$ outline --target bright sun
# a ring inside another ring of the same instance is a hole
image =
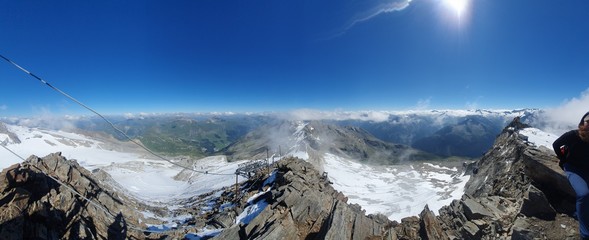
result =
[[[445,0],[445,5],[455,12],[458,17],[462,16],[462,15],[466,8],[468,3],[468,0]]]

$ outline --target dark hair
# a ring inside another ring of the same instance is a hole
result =
[[[584,121],[585,117],[587,117],[589,114],[589,112],[588,112],[584,114],[580,121],[579,126],[584,125]]]
[[[589,112],[588,112],[586,113],[585,113],[581,119],[581,120],[578,127],[579,132],[579,136],[583,141],[588,142],[589,142],[589,126],[585,125],[584,119],[589,115]]]

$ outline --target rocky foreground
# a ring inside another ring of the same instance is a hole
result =
[[[467,167],[472,175],[462,198],[434,213],[426,207],[419,216],[405,218],[399,223],[388,219],[382,215],[366,215],[358,205],[348,204],[346,197],[331,186],[328,179],[307,162],[293,158],[279,161],[271,175],[262,172],[241,185],[239,196],[234,195],[232,188],[228,188],[221,196],[208,202],[208,208],[202,208],[201,196],[186,200],[184,212],[191,213],[196,217],[175,229],[159,233],[145,232],[148,220],[140,212],[151,208],[123,194],[119,194],[101,177],[82,168],[74,161],[68,160],[58,154],[53,154],[43,158],[31,157],[21,164],[5,169],[0,176],[0,239],[181,239],[202,228],[219,229],[212,237],[219,239],[579,239],[577,223],[571,216],[574,210],[574,195],[553,154],[549,149],[540,149],[530,144],[517,131],[525,126],[516,120],[502,132],[491,149],[477,162]],[[244,213],[253,212],[244,219]]]

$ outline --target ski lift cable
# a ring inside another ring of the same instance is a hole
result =
[[[60,88],[55,87],[48,82],[29,71],[1,54],[0,53],[0,57],[12,65],[36,79],[47,86],[54,90],[86,109],[90,111],[98,116],[107,123],[117,132],[136,145],[142,148],[151,154],[161,159],[181,168],[191,171],[204,174],[217,175],[234,175],[233,173],[229,174],[221,173],[217,173],[205,171],[199,171],[182,165],[174,162],[156,153],[145,146],[135,141],[129,136],[117,127],[109,120],[101,114],[68,94],[59,89]]]

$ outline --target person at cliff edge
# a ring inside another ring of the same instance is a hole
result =
[[[564,171],[570,183],[576,194],[576,214],[579,224],[580,234],[583,239],[589,239],[589,155],[589,111],[581,119],[577,129],[565,133],[553,142],[553,147],[555,152],[560,161],[559,164]]]

